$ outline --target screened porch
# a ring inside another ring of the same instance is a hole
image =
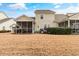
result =
[[[33,24],[32,26],[33,22],[31,21],[26,22],[28,21],[26,21],[22,22],[24,21],[20,21],[16,22],[17,24],[18,25],[14,28],[13,28],[15,33],[18,33],[16,34],[21,33],[32,33],[33,31]]]

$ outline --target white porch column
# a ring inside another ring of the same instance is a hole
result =
[[[23,26],[21,21],[21,35],[23,31],[22,26]]]
[[[68,28],[70,28],[70,20],[68,20]]]
[[[32,20],[32,33],[34,33],[34,22]]]

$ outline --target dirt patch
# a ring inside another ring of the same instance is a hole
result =
[[[39,56],[52,56],[53,55],[57,56],[61,55],[59,56],[64,55],[69,55],[67,56],[72,55],[77,55],[75,56],[79,55],[79,35],[55,35],[41,34],[28,34],[18,35],[20,34],[16,35],[18,34],[4,33],[0,33],[0,55],[17,55],[15,56],[20,55],[24,55]]]

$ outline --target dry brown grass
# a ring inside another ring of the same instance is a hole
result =
[[[19,35],[7,33],[0,33],[0,55],[30,55],[34,56],[33,55],[39,56],[42,55],[42,56],[46,55],[44,56],[48,55],[46,56],[54,55],[58,56],[59,55],[69,55],[67,56],[72,55],[79,55],[79,35],[55,35],[41,34],[33,34]]]

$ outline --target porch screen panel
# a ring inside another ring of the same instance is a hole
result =
[[[24,29],[28,27],[27,22],[22,22],[22,28],[24,28]]]
[[[28,22],[28,32],[31,33],[32,33],[32,22]]]

